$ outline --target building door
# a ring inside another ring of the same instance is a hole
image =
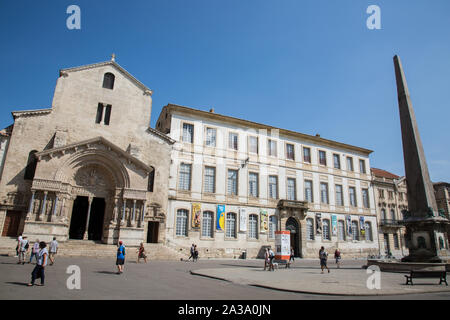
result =
[[[149,221],[148,223],[147,242],[148,243],[158,243],[159,226],[159,222],[155,222]]]
[[[296,219],[295,219],[291,217],[286,221],[286,230],[291,232],[290,233],[290,237],[291,247],[294,248],[294,253],[296,257],[301,257],[301,250],[300,245],[301,247],[300,241],[301,237],[300,236],[300,229]]]
[[[87,215],[89,204],[88,197],[78,196],[74,202],[71,219],[69,233],[69,239],[77,239],[82,240],[84,235],[86,225]]]
[[[96,241],[102,240],[103,228],[104,221],[105,203],[105,198],[94,198],[91,205],[91,209],[89,222],[88,229],[88,239]]]
[[[22,214],[22,212],[20,211],[12,211],[8,210],[6,214],[3,230],[2,232],[2,236],[13,237],[17,237],[18,235],[18,231]]]

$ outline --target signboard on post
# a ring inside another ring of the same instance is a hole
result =
[[[290,231],[275,231],[275,259],[278,260],[288,260],[289,262],[290,256]]]

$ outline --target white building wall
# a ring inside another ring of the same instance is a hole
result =
[[[349,214],[356,217],[363,216],[372,223],[373,241],[365,241],[337,243],[337,236],[327,243],[334,247],[338,246],[358,254],[367,256],[366,252],[371,251],[378,254],[378,241],[375,205],[372,187],[370,183],[370,163],[368,157],[352,151],[323,146],[289,137],[279,137],[277,132],[272,133],[262,130],[240,127],[230,123],[220,122],[174,113],[171,120],[170,137],[177,141],[173,150],[169,186],[169,204],[167,230],[167,239],[180,246],[189,246],[194,241],[204,250],[211,248],[206,254],[213,256],[213,248],[228,248],[227,256],[235,256],[244,247],[255,256],[262,245],[273,244],[273,239],[268,239],[266,234],[260,234],[257,241],[248,241],[245,235],[239,233],[237,240],[224,239],[223,232],[215,230],[214,240],[205,240],[200,237],[201,231],[190,230],[188,237],[175,237],[176,210],[182,207],[192,213],[192,202],[200,202],[203,210],[210,210],[216,213],[218,204],[226,204],[226,212],[239,212],[239,208],[246,208],[248,213],[259,213],[260,208],[276,215],[276,201],[269,198],[268,175],[278,175],[278,199],[287,199],[287,177],[296,177],[296,188],[297,200],[305,201],[304,179],[313,180],[313,204],[311,204],[308,216],[312,216],[319,211],[323,218],[335,213],[342,218]],[[192,163],[191,191],[186,193],[178,190],[178,176],[180,162]],[[208,195],[203,194],[204,165],[216,166],[216,194]],[[238,180],[238,196],[231,199],[227,195],[227,172],[229,168],[239,169]],[[248,172],[259,172],[259,196],[256,200],[248,198]],[[182,129],[185,122],[194,125],[194,144],[182,142]],[[205,137],[206,127],[216,128],[216,148],[205,147]],[[337,179],[343,187],[344,207],[336,207],[335,186]],[[329,205],[321,204],[320,181],[328,182],[329,198]],[[258,155],[248,152],[248,135],[258,136]],[[238,133],[238,151],[229,150],[229,132]],[[267,139],[277,140],[277,157],[268,156]],[[357,208],[349,207],[349,185],[356,187]],[[286,160],[286,143],[294,143],[295,161]],[[370,209],[363,208],[362,188],[369,188]],[[306,241],[306,246],[312,250],[319,248],[324,243],[319,236],[312,242]],[[327,167],[319,165],[318,150],[327,151]],[[303,163],[303,147],[309,147],[311,151],[311,164]],[[341,171],[333,168],[333,153],[340,154]],[[353,160],[354,172],[349,172],[346,167],[346,156],[351,156]],[[366,162],[366,174],[359,174],[359,158]],[[242,167],[246,159],[250,160]]]

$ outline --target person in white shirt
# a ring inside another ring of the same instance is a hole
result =
[[[19,235],[17,241],[16,252],[16,256],[14,257],[18,257],[19,255],[20,244],[22,240],[22,235]]]
[[[28,250],[29,244],[26,236],[25,235],[19,243],[19,259],[18,264],[25,264],[25,260],[26,254]]]
[[[55,238],[54,236],[53,241],[50,242],[50,254],[49,252],[50,265],[53,265],[55,260],[55,255],[57,254],[58,246],[58,242],[56,240],[56,236]]]
[[[41,279],[41,283],[40,286],[44,286],[45,276],[45,272],[44,274],[45,267],[47,264],[48,255],[48,251],[46,248],[46,243],[44,242],[40,242],[39,247],[40,249],[38,253],[36,266],[31,274],[31,277],[32,275],[31,282],[27,285],[29,286],[33,286],[36,279],[39,278]]]
[[[35,257],[37,262],[37,257],[39,250],[39,239],[36,239],[36,241],[33,246],[31,250],[30,259],[28,263],[31,263],[34,256]]]

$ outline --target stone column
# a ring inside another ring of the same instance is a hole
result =
[[[118,203],[119,199],[118,198],[114,198],[114,206],[112,216],[110,223],[110,225],[113,225],[117,223],[118,215]]]
[[[58,202],[58,195],[55,195],[55,199],[54,201],[53,208],[50,218],[49,222],[50,220],[50,223],[53,219],[53,217],[56,217],[56,213]]]
[[[47,198],[48,192],[46,191],[44,191],[44,197],[41,210],[41,215],[45,215],[46,209],[45,211]]]
[[[144,200],[142,205],[141,214],[140,220],[141,224],[141,228],[144,224],[144,220],[146,209],[146,200]]]
[[[88,240],[88,232],[90,216],[91,211],[91,207],[93,199],[94,198],[90,196],[88,199],[89,204],[88,207],[87,219],[85,229],[85,231],[84,235],[83,240]]]
[[[136,225],[136,218],[135,220],[136,216],[135,217],[136,209],[136,201],[138,200],[133,200],[133,206],[132,215],[131,224],[134,228]]]
[[[125,215],[126,203],[127,199],[125,198],[123,198],[123,205],[122,212],[121,223],[119,224],[124,225],[125,223]]]
[[[35,190],[32,190],[32,196],[30,200],[29,206],[26,218],[27,221],[30,220],[32,215],[34,202],[35,198]]]

